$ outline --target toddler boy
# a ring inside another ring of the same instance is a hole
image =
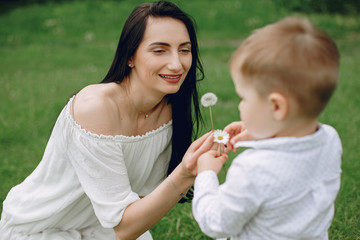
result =
[[[216,175],[221,169],[223,162],[218,160],[218,154],[215,150],[204,153],[198,160],[198,176],[196,177],[193,204],[193,214],[203,232],[212,237],[229,237],[242,240],[249,239],[292,239],[323,240],[328,239],[328,230],[334,215],[334,204],[340,185],[342,147],[338,134],[331,126],[319,123],[318,119],[327,104],[337,85],[338,79],[339,55],[336,45],[327,34],[313,26],[307,19],[301,18],[289,17],[257,30],[242,43],[231,59],[230,68],[236,91],[241,99],[239,106],[242,122],[234,122],[223,129],[230,134],[229,148],[244,147],[248,148],[234,159],[228,171],[225,182],[220,186]],[[233,142],[245,136],[254,140]]]

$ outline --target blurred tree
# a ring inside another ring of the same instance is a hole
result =
[[[313,12],[320,13],[327,13],[350,14],[360,13],[360,0],[272,0],[276,5],[280,6],[292,11],[309,13]]]
[[[12,10],[12,9],[23,6],[34,4],[45,4],[50,2],[57,3],[68,1],[71,1],[69,0],[0,0],[0,14],[2,14]]]

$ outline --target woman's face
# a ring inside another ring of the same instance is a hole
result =
[[[176,19],[168,17],[162,17],[158,18],[150,17],[148,20],[142,41],[139,46],[134,55],[130,60],[132,67],[130,75],[131,81],[139,81],[144,88],[166,94],[176,93],[180,88],[185,79],[188,72],[191,66],[192,62],[191,44],[189,34],[184,23]]]

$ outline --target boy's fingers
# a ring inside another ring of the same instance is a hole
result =
[[[206,154],[208,154],[215,158],[222,157],[222,156],[226,156],[226,154],[224,153],[220,154],[218,150],[212,149],[213,150],[209,150]]]
[[[229,141],[226,147],[227,152],[228,151],[232,149],[233,149],[233,145],[232,141]]]
[[[243,130],[243,126],[241,122],[233,122],[231,123],[224,128],[224,132],[225,131],[232,135],[232,134],[236,134],[241,132]]]
[[[232,146],[233,145],[237,142],[242,141],[254,140],[254,138],[249,134],[247,130],[244,130],[244,131],[237,135],[232,138],[230,142],[231,142]]]
[[[220,158],[221,160],[225,159],[225,162],[228,158],[228,157],[227,153],[223,152],[221,155],[217,150],[212,150],[208,152],[211,154],[216,158]]]

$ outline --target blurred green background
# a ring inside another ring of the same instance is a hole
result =
[[[49,136],[56,119],[69,97],[86,85],[100,82],[110,66],[124,22],[134,7],[145,1],[133,0],[112,1],[106,0],[53,1],[49,0],[18,0],[8,1],[0,0],[0,199],[1,205],[11,187],[23,181],[26,176],[30,174],[40,161]],[[182,1],[178,0],[173,2],[194,17],[197,24],[201,56],[205,70],[205,78],[200,84],[200,94],[210,91],[216,93],[219,99],[218,104],[212,108],[215,128],[220,129],[229,123],[239,119],[238,102],[228,70],[228,61],[232,53],[242,41],[255,29],[289,15],[300,15],[308,17],[314,24],[323,29],[334,39],[341,53],[340,84],[328,107],[320,120],[333,126],[337,129],[342,140],[344,150],[342,167],[343,171],[341,189],[337,199],[335,217],[329,232],[331,239],[360,239],[360,163],[359,159],[360,97],[359,71],[360,55],[360,35],[359,0],[305,0],[301,1],[269,0],[194,0]],[[208,239],[199,229],[191,214],[191,203],[178,205],[151,230],[155,239]],[[203,109],[205,124],[202,133],[210,129],[210,121],[207,109]],[[222,182],[231,160],[220,174],[219,177]]]

